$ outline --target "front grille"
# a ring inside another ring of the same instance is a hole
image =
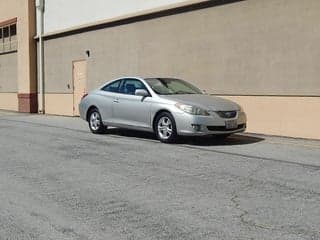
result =
[[[238,127],[234,129],[226,129],[226,127],[224,126],[207,126],[207,129],[210,131],[232,131],[244,128],[245,126],[245,124],[242,124],[238,125]]]
[[[235,118],[237,114],[237,111],[216,111],[217,114],[222,118]]]

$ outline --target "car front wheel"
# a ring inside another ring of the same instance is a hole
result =
[[[167,143],[171,143],[175,142],[177,137],[177,133],[175,121],[173,117],[170,113],[166,112],[161,112],[157,117],[155,123],[155,131],[158,139],[162,142]]]
[[[103,125],[102,119],[100,114],[98,110],[99,109],[93,108],[89,113],[88,124],[89,122],[89,127],[92,133],[96,134],[100,134],[105,132],[107,127]]]

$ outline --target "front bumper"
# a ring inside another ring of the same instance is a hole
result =
[[[193,115],[185,113],[175,113],[174,116],[176,124],[178,135],[197,136],[211,135],[230,134],[241,132],[243,132],[246,130],[246,126],[247,118],[245,113],[238,111],[234,118],[222,118],[217,114],[213,112],[210,116]],[[235,128],[229,129],[226,128],[226,121],[236,121],[236,125]]]

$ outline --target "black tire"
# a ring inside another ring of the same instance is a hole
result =
[[[106,132],[107,126],[104,125],[102,121],[101,115],[98,109],[96,108],[94,108],[90,110],[88,114],[88,122],[90,131],[95,134],[101,134]]]
[[[177,134],[176,125],[174,118],[169,112],[163,112],[159,114],[158,114],[155,120],[154,125],[154,130],[156,135],[158,139],[159,140],[164,143],[172,143],[176,142],[177,138]],[[160,129],[162,125],[162,130]]]

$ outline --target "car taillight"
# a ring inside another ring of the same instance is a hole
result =
[[[85,93],[82,97],[81,100],[85,98],[88,94],[89,93]]]

